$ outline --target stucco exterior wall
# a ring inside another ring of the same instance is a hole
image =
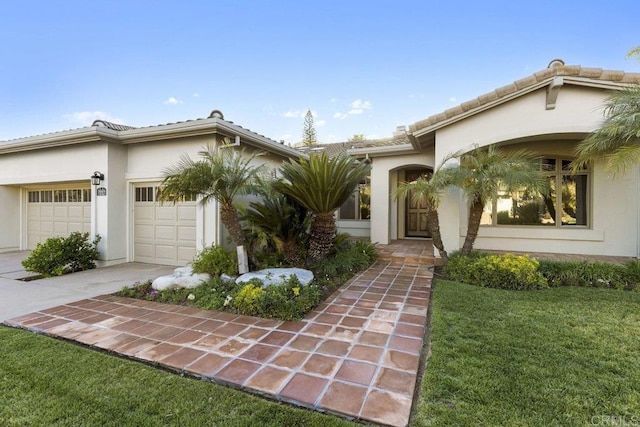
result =
[[[20,215],[22,203],[21,196],[21,191],[19,187],[7,186],[0,186],[0,206],[1,210],[0,233],[0,252],[6,252],[20,249],[21,237],[21,222]]]
[[[433,168],[435,163],[433,153],[428,152],[408,155],[381,157],[372,158],[371,181],[371,218],[370,222],[371,232],[370,238],[373,243],[388,244],[390,240],[398,239],[398,202],[392,196],[393,190],[397,187],[398,177],[397,171],[401,169],[422,168]]]
[[[545,110],[545,90],[540,90],[436,131],[436,158],[440,159],[454,151],[467,148],[474,144],[484,146],[495,143],[509,143],[507,147],[522,148],[526,147],[539,154],[572,157],[575,144],[589,132],[598,127],[602,120],[602,105],[607,96],[607,91],[590,88],[564,87],[560,90],[555,110]],[[638,168],[625,176],[614,180],[611,176],[603,172],[601,163],[597,163],[592,171],[590,195],[590,224],[587,228],[573,227],[506,226],[481,226],[474,248],[485,249],[620,256],[638,256],[638,190]],[[439,211],[444,243],[448,251],[460,249],[466,233],[467,205],[459,190],[452,189],[442,201]]]
[[[73,145],[0,155],[0,185],[21,184],[50,183],[73,181],[89,181],[91,174],[96,170],[104,170],[106,166],[106,143],[98,142],[92,143]]]

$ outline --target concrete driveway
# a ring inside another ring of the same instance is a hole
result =
[[[87,298],[114,292],[137,281],[144,281],[172,273],[175,267],[140,263],[128,263],[79,272],[57,277],[39,279],[28,282],[7,278],[8,273],[15,269],[18,253],[14,252],[7,254],[0,254],[0,322],[5,320],[36,311]],[[21,254],[26,257],[26,252]]]

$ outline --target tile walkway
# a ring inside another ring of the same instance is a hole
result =
[[[380,262],[352,279],[300,322],[286,322],[131,299],[108,295],[83,300],[8,320],[6,324],[74,341],[242,389],[299,405],[357,419],[395,426],[404,426],[408,424],[423,344],[432,275],[427,266]]]

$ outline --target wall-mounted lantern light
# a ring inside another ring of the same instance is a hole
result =
[[[95,186],[96,186],[100,185],[101,181],[105,180],[104,179],[104,174],[100,173],[99,171],[95,171],[91,177],[91,184]]]

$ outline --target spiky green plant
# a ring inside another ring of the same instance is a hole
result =
[[[282,179],[274,184],[276,189],[283,194],[290,196],[313,214],[310,231],[309,242],[309,256],[314,260],[323,259],[331,250],[336,229],[334,213],[350,196],[354,192],[358,185],[369,173],[370,169],[369,165],[363,162],[359,162],[347,155],[342,155],[331,159],[325,153],[318,155],[311,155],[309,159],[301,158],[297,161],[287,161],[281,167]]]

